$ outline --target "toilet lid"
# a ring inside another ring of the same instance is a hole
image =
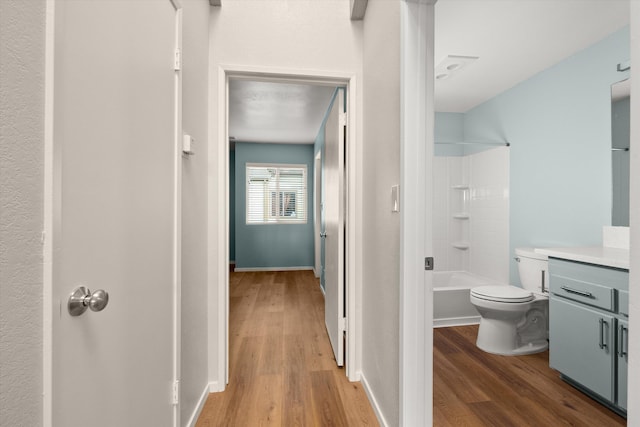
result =
[[[479,298],[492,301],[512,303],[524,302],[528,302],[534,299],[532,292],[513,286],[482,286],[471,289],[471,294],[476,297]]]

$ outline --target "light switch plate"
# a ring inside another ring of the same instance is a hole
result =
[[[400,210],[400,200],[399,185],[393,185],[391,189],[392,213],[393,212],[399,212]]]

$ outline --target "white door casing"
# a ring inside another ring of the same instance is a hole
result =
[[[343,335],[346,327],[345,312],[345,300],[344,296],[345,284],[344,268],[345,262],[345,223],[344,218],[345,202],[345,158],[344,154],[345,142],[345,128],[346,122],[344,110],[344,95],[342,89],[338,89],[325,124],[325,168],[324,172],[325,202],[325,322],[337,365],[344,366],[344,340]]]
[[[434,80],[433,76],[434,22],[434,5],[436,0],[401,1],[401,188],[400,284],[400,426],[432,426],[433,370],[433,294],[432,272],[424,270],[424,258],[432,254],[433,237],[432,198],[432,170],[434,131]]]
[[[209,144],[210,164],[216,165],[216,169],[209,174],[209,226],[208,237],[209,247],[216,255],[211,257],[209,281],[209,326],[216,338],[209,341],[209,383],[211,392],[223,391],[228,383],[228,336],[229,314],[228,287],[229,275],[228,260],[229,222],[229,175],[228,153],[229,149],[228,120],[228,83],[231,78],[248,78],[256,80],[297,83],[320,84],[346,87],[346,96],[349,113],[347,117],[348,141],[354,141],[346,146],[348,164],[346,181],[348,189],[346,200],[346,222],[352,225],[347,229],[346,242],[346,260],[345,271],[348,285],[346,289],[347,317],[346,322],[350,332],[347,337],[347,359],[346,374],[350,381],[359,381],[361,373],[362,319],[362,192],[358,192],[356,186],[361,183],[362,167],[362,152],[361,124],[355,111],[361,111],[361,99],[358,92],[358,77],[350,72],[312,71],[292,68],[286,69],[263,66],[228,66],[224,65],[212,71],[212,78],[216,83],[210,93],[210,103],[215,106],[217,120],[210,121],[209,131],[220,143]]]
[[[178,424],[178,407],[172,403],[174,382],[179,378],[179,238],[179,154],[177,148],[180,120],[180,79],[175,70],[175,54],[180,38],[180,14],[178,1],[153,2],[57,1],[48,7],[48,37],[49,72],[47,93],[50,194],[47,224],[52,236],[47,242],[51,276],[50,307],[51,344],[50,383],[45,379],[44,425],[72,427],[90,425],[94,427],[151,425],[166,426]],[[67,299],[74,288],[80,285],[109,292],[110,301],[104,310],[73,317],[67,311]],[[45,377],[47,373],[47,351],[45,347]]]

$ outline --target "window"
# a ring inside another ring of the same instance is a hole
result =
[[[307,165],[300,165],[246,164],[246,196],[247,200],[246,209],[246,224],[293,223],[307,223]]]

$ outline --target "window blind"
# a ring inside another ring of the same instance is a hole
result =
[[[302,165],[246,164],[246,224],[293,223],[307,223],[307,165]]]

